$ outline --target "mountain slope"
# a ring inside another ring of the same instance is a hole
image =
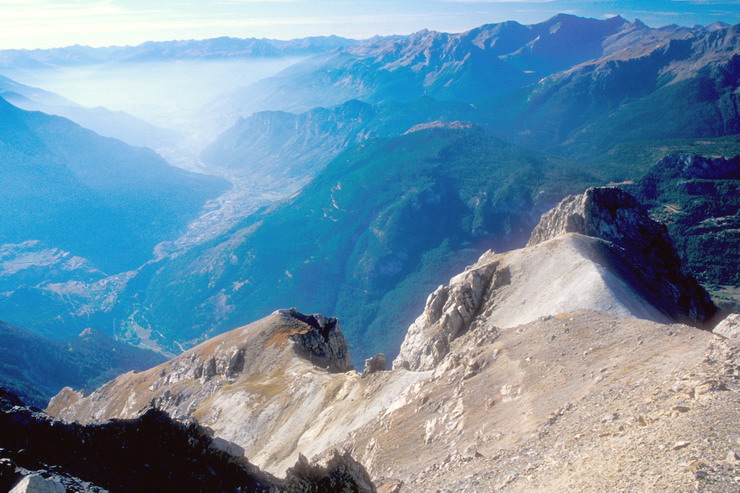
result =
[[[652,215],[666,224],[689,271],[702,281],[722,285],[740,285],[736,266],[740,260],[733,246],[740,240],[737,236],[740,206],[738,202],[740,195],[740,155],[730,159],[710,158],[688,154],[670,155],[661,160],[635,185],[625,187],[643,203],[650,207]]]
[[[498,489],[511,483],[515,489],[544,491],[553,484],[585,492],[596,483],[611,490],[628,483],[639,489],[660,483],[662,489],[683,490],[695,480],[679,463],[691,454],[706,454],[706,469],[720,489],[734,482],[731,465],[722,464],[734,423],[738,342],[677,323],[665,325],[636,318],[646,316],[671,322],[676,314],[702,322],[709,314],[686,306],[713,308],[689,278],[672,283],[658,270],[648,270],[656,296],[645,299],[631,269],[647,268],[653,254],[640,246],[666,237],[664,231],[618,189],[596,189],[576,198],[582,214],[570,207],[571,197],[543,219],[530,247],[502,254],[489,253],[428,297],[426,309],[410,328],[393,371],[340,372],[324,370],[328,363],[346,361],[336,321],[319,316],[307,317],[292,310],[281,310],[260,321],[209,340],[161,366],[142,373],[124,375],[84,398],[67,389],[52,401],[49,411],[70,421],[138,416],[149,401],[171,414],[188,413],[220,435],[244,447],[248,456],[270,471],[281,472],[298,452],[318,459],[338,444],[352,451],[379,482],[411,491],[426,491],[443,483],[463,486],[475,478],[482,489]],[[661,455],[654,462],[641,459],[661,443],[682,452]],[[304,356],[307,346],[328,357],[312,365]],[[564,465],[588,461],[588,475]],[[561,231],[564,224],[587,226],[579,233]],[[621,470],[615,471],[612,450],[619,450]],[[258,448],[269,437],[268,449]]]
[[[58,247],[90,260],[99,269],[110,272],[118,272],[136,267],[150,258],[153,247],[159,242],[172,237],[192,219],[207,200],[216,196],[228,187],[222,179],[187,172],[173,167],[149,150],[130,147],[119,141],[101,137],[65,119],[19,109],[0,99],[0,158],[4,162],[0,174],[0,186],[5,202],[0,218],[0,243],[17,243],[29,240],[40,240],[50,246]]]
[[[155,126],[122,111],[111,111],[102,107],[90,108],[79,105],[56,94],[22,84],[0,75],[0,96],[8,102],[19,108],[30,111],[40,111],[45,113],[64,117],[103,136],[115,138],[134,146],[143,146],[155,149],[173,142],[177,137],[176,133]]]
[[[205,165],[212,168],[227,168],[229,172],[252,177],[299,178],[306,180],[311,178],[341,152],[353,146],[373,138],[400,136],[417,125],[435,122],[439,124],[474,119],[476,112],[471,105],[459,103],[441,102],[426,97],[407,103],[392,102],[375,105],[352,100],[331,108],[316,108],[300,114],[274,111],[256,113],[250,117],[239,119],[235,125],[223,133],[202,152],[201,157]],[[473,126],[469,122],[460,124],[466,126]]]
[[[676,138],[713,137],[740,133],[740,117],[734,100],[740,78],[737,42],[740,25],[712,30],[703,29],[695,32],[678,32],[650,46],[628,45],[599,59],[579,65],[544,79],[531,87],[481,105],[484,112],[496,115],[489,123],[496,133],[507,136],[520,144],[569,156],[585,158],[608,151],[621,142]]]
[[[400,342],[401,331],[423,304],[422,292],[428,291],[477,256],[476,250],[522,243],[534,220],[531,209],[590,179],[560,162],[507,145],[474,129],[429,128],[391,139],[380,139],[356,147],[339,156],[293,199],[247,219],[226,236],[150,268],[143,305],[149,309],[136,321],[164,335],[163,344],[173,340],[191,344],[214,333],[269,314],[275,306],[296,306],[308,311],[333,313],[341,317],[357,358],[388,351]],[[194,273],[186,278],[180,274],[185,271]]]
[[[118,342],[103,333],[89,329],[72,339],[60,340],[48,339],[0,321],[0,338],[3,342],[0,352],[0,385],[14,391],[28,403],[41,408],[46,407],[48,400],[67,385],[88,392],[120,374],[133,370],[145,370],[166,361],[162,355]]]

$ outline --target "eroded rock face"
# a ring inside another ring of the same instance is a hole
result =
[[[730,314],[713,329],[713,333],[729,339],[740,339],[740,314]]]
[[[486,252],[475,264],[430,295],[423,313],[410,327],[393,366],[418,371],[434,369],[449,352],[451,342],[478,325],[486,324],[492,332],[530,322],[542,317],[579,310],[591,310],[616,316],[641,318],[663,323],[678,321],[699,326],[717,311],[708,295],[695,280],[681,271],[679,258],[663,225],[651,220],[632,196],[617,188],[591,188],[581,195],[567,197],[554,209],[543,215],[526,248],[500,254]]]
[[[451,341],[466,331],[479,312],[485,297],[489,291],[509,282],[511,277],[506,269],[499,269],[499,262],[486,262],[494,253],[490,251],[484,254],[474,268],[468,270],[453,278],[448,286],[439,286],[427,299],[424,312],[410,327],[402,345],[399,355],[393,363],[393,368],[404,368],[416,371],[430,370],[447,355]]]
[[[133,418],[153,405],[173,416],[190,416],[206,401],[225,386],[246,382],[280,372],[293,359],[305,360],[323,369],[336,372],[351,369],[348,347],[335,319],[317,315],[304,315],[294,309],[278,311],[260,321],[213,338],[167,362],[146,372],[125,374],[105,385],[86,398],[71,389],[65,389],[52,399],[47,411],[65,419],[90,422],[114,418]]]
[[[304,315],[294,308],[287,310],[280,310],[280,313],[290,316],[309,325],[312,329],[306,332],[290,335],[291,339],[296,342],[295,351],[318,366],[326,369],[331,372],[345,372],[355,369],[350,359],[349,347],[343,334],[339,329],[339,324],[336,318],[324,316],[320,314]]]
[[[362,378],[367,376],[381,371],[385,371],[387,363],[386,356],[382,353],[378,353],[372,357],[365,360],[365,365],[364,369],[362,373]]]
[[[617,188],[590,188],[584,194],[567,197],[552,210],[544,214],[531,236],[527,246],[533,246],[566,233],[576,233],[605,240],[617,246],[623,254],[625,262],[616,265],[622,276],[632,278],[640,294],[649,300],[669,317],[678,321],[695,325],[703,324],[716,313],[716,308],[705,291],[694,278],[683,273],[680,259],[664,226],[650,219],[645,209],[629,193]]]

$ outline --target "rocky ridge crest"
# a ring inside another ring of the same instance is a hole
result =
[[[527,246],[532,246],[566,233],[578,233],[607,241],[617,247],[623,254],[625,262],[617,266],[625,277],[633,277],[640,294],[650,301],[670,318],[694,325],[702,324],[715,314],[716,309],[706,292],[693,277],[686,275],[681,269],[681,262],[664,225],[651,220],[645,209],[628,193],[618,188],[590,188],[583,194],[566,197],[552,210],[544,214],[531,236]]]
[[[450,280],[449,286],[440,286],[428,298],[424,312],[409,329],[393,367],[419,371],[433,369],[448,353],[451,341],[480,323],[505,328],[533,321],[540,317],[582,309],[588,309],[619,316],[643,318],[660,322],[679,321],[697,325],[706,321],[716,310],[708,295],[695,280],[681,271],[679,259],[664,226],[652,220],[632,196],[617,188],[591,188],[581,195],[569,196],[544,215],[534,230],[526,248],[501,254],[488,251],[475,264]]]

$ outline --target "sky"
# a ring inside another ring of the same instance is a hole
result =
[[[436,0],[223,0],[206,1],[185,0],[0,0],[0,49],[27,49],[57,47],[77,44],[93,46],[134,45],[150,40],[199,39],[223,36],[286,39],[332,34],[360,39],[376,35],[407,34],[425,28],[448,32],[461,32],[483,24],[512,20],[527,24],[539,22],[561,12],[587,17],[604,18],[619,14],[631,21],[637,18],[654,27],[672,24],[688,26],[722,21],[731,24],[740,23],[740,0],[625,0],[621,1],[543,0],[534,1]]]

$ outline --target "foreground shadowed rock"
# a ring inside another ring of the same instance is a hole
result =
[[[235,446],[213,436],[213,432],[192,420],[174,421],[163,411],[150,409],[134,420],[114,420],[97,425],[66,424],[25,406],[12,394],[2,391],[0,397],[0,488],[6,491],[26,476],[25,482],[45,483],[47,488],[60,488],[56,484],[74,490],[97,491],[102,488],[112,491],[248,491],[281,492],[330,491],[374,491],[374,487],[363,467],[346,454],[335,454],[325,467],[310,465],[303,457],[288,473],[284,481],[261,471],[243,457],[231,455],[226,449]]]

